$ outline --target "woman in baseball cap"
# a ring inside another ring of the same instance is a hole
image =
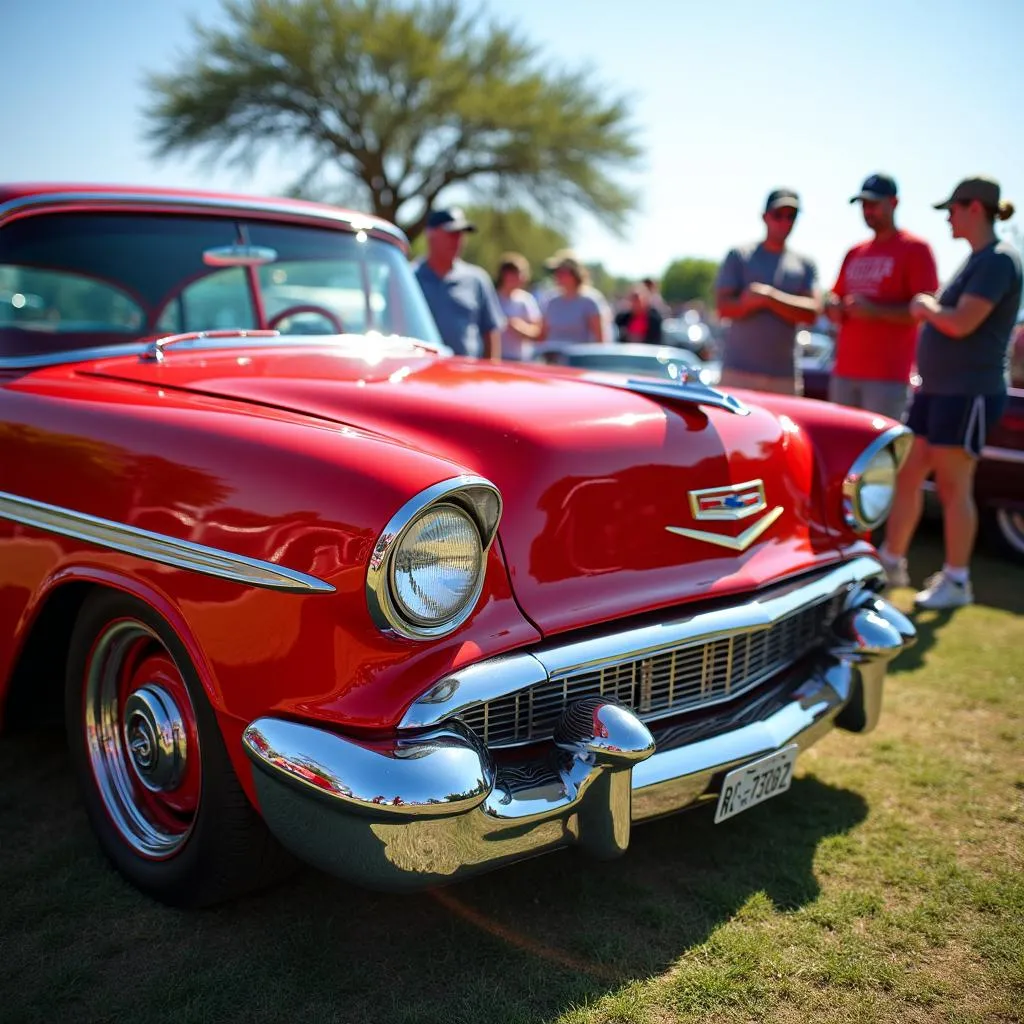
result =
[[[886,528],[886,541],[880,553],[893,585],[907,585],[905,554],[921,513],[921,487],[933,471],[944,516],[945,562],[942,571],[930,577],[914,602],[925,609],[951,609],[973,602],[968,566],[977,533],[977,511],[973,496],[974,470],[990,432],[1002,415],[1007,398],[1009,343],[1023,294],[1020,254],[995,234],[995,220],[1007,220],[1014,212],[1013,204],[1001,198],[1000,184],[987,176],[961,180],[949,197],[934,208],[947,211],[952,236],[967,241],[972,252],[940,295],[917,294],[909,305],[910,314],[923,325],[918,340],[917,364],[922,383],[911,406],[906,422],[915,435],[912,451],[900,474],[894,507]]]

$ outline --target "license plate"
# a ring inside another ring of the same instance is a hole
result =
[[[789,789],[791,784],[794,765],[799,748],[794,744],[729,772],[725,777],[717,806],[714,822],[719,823]]]

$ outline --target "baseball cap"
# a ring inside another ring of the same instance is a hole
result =
[[[886,198],[895,198],[898,193],[896,181],[891,176],[880,173],[875,173],[866,178],[862,184],[860,192],[850,198],[849,202],[853,203],[864,200],[875,201]]]
[[[582,269],[582,264],[575,250],[566,248],[557,250],[553,256],[545,260],[544,266],[547,270],[552,271],[562,268],[569,269],[578,274]]]
[[[979,176],[966,179],[957,184],[950,197],[943,202],[934,204],[934,209],[947,209],[955,203],[977,200],[984,206],[994,210],[999,208],[1000,204],[1001,189],[999,183],[993,179]]]
[[[476,226],[467,219],[463,210],[459,207],[451,207],[432,209],[428,215],[426,226],[429,229],[439,229],[449,233],[464,232],[477,232]]]
[[[765,208],[765,212],[782,207],[790,207],[799,210],[800,205],[799,196],[794,190],[786,188],[779,188],[770,192],[766,200]]]

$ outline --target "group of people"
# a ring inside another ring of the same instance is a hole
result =
[[[430,211],[426,226],[426,256],[416,264],[415,273],[444,342],[457,354],[491,359],[520,360],[528,358],[533,344],[551,337],[571,341],[608,341],[609,309],[602,295],[590,286],[587,270],[572,250],[559,250],[545,265],[554,278],[555,290],[540,304],[528,288],[531,268],[522,254],[510,252],[502,255],[493,281],[483,269],[460,259],[465,235],[478,230],[458,207]]]
[[[762,217],[766,229],[762,240],[732,249],[720,265],[715,283],[717,312],[726,323],[720,385],[784,394],[802,393],[795,334],[824,314],[836,327],[836,357],[830,381],[831,400],[905,421],[915,436],[912,449],[902,468],[880,555],[892,586],[909,586],[906,553],[922,512],[922,485],[933,474],[944,514],[946,562],[914,598],[919,607],[935,609],[955,608],[973,601],[969,570],[979,520],[973,498],[974,469],[991,428],[999,421],[1007,398],[1009,341],[1022,302],[1021,257],[996,235],[994,224],[1015,212],[993,178],[965,178],[936,209],[947,211],[952,237],[965,240],[972,251],[949,283],[940,290],[934,254],[926,241],[896,226],[898,187],[891,175],[871,174],[849,202],[859,204],[872,237],[848,250],[832,289],[822,295],[814,262],[787,246],[800,212],[800,197],[793,189],[777,188],[768,195]],[[553,337],[563,341],[660,341],[664,306],[651,279],[629,290],[628,305],[613,317],[604,296],[590,286],[586,269],[572,250],[562,250],[546,263],[556,287],[540,304],[528,288],[531,267],[519,253],[503,255],[493,282],[484,270],[459,259],[465,233],[477,230],[458,208],[432,210],[426,225],[427,253],[415,272],[443,339],[457,354],[496,359],[526,359],[533,344]],[[915,364],[922,382],[911,397],[910,379]]]
[[[513,361],[529,360],[535,343],[551,339],[566,342],[660,342],[667,309],[652,278],[646,278],[630,290],[625,308],[614,313],[603,294],[590,283],[589,272],[573,249],[559,249],[544,265],[554,284],[538,297],[530,289],[532,267],[522,254],[510,251],[502,255],[492,280],[483,269],[460,259],[465,235],[478,230],[459,207],[431,210],[426,221],[426,256],[416,264],[415,272],[443,340],[456,354]]]
[[[730,322],[724,338],[722,385],[798,395],[802,391],[795,341],[797,327],[813,323],[822,312],[836,325],[836,356],[830,380],[831,400],[905,421],[915,436],[911,452],[899,475],[894,503],[880,555],[892,586],[909,586],[906,553],[922,513],[922,485],[933,474],[944,517],[945,563],[914,598],[919,608],[957,608],[974,600],[968,566],[976,538],[978,518],[972,492],[976,465],[991,428],[998,422],[1006,402],[1010,337],[1021,305],[1022,279],[1020,256],[996,235],[994,222],[1012,217],[1014,206],[1002,198],[999,183],[983,176],[964,179],[935,209],[947,211],[952,237],[967,241],[971,254],[941,291],[934,256],[927,242],[896,226],[898,187],[892,176],[878,173],[870,175],[849,202],[859,204],[872,237],[848,250],[831,291],[820,294],[814,262],[788,248],[787,241],[800,213],[800,199],[790,188],[770,192],[762,215],[767,230],[762,241],[730,250],[715,279],[718,313]],[[922,383],[911,397],[910,379],[915,364]]]

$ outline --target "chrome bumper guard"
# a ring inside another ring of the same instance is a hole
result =
[[[688,739],[676,720],[652,731],[631,710],[600,697],[586,697],[568,706],[556,731],[547,769],[530,774],[495,758],[457,718],[428,729],[377,742],[358,740],[308,725],[261,717],[247,727],[242,741],[253,764],[257,794],[265,820],[282,843],[303,860],[360,885],[385,890],[418,889],[444,883],[574,843],[598,858],[619,856],[629,844],[631,825],[715,798],[724,772],[792,743],[805,749],[834,727],[865,733],[877,724],[888,662],[916,639],[912,622],[877,594],[880,568],[864,557],[831,573],[847,596],[828,641],[811,663],[794,672],[751,722],[737,716],[730,726]]]

